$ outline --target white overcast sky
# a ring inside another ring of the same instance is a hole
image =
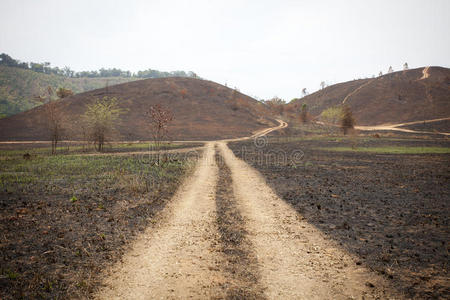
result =
[[[79,0],[74,1],[54,0],[0,0],[0,50],[21,61],[51,62],[53,66],[68,66],[77,71],[114,67],[134,71],[151,68],[164,71],[181,70],[192,70],[204,78],[238,88],[244,93],[266,99],[276,95],[288,100],[299,96],[303,86],[310,91],[318,90],[321,80],[330,84],[370,76],[382,70],[384,74],[390,65],[398,71],[406,61],[411,68],[429,65],[450,66],[450,0],[356,1],[300,1],[266,0],[246,1],[242,0],[204,1],[149,1]]]

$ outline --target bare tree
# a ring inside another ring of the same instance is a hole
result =
[[[65,128],[64,127],[65,120],[63,112],[60,105],[57,104],[59,99],[54,97],[54,92],[52,88],[48,86],[46,91],[46,95],[42,96],[38,96],[39,100],[44,103],[43,108],[44,109],[45,123],[49,136],[51,140],[51,149],[52,154],[56,154],[57,144],[62,139]]]
[[[173,120],[173,115],[171,111],[160,104],[155,104],[157,105],[152,105],[146,113],[149,123],[150,129],[152,133],[152,136],[155,148],[157,151],[157,163],[160,164],[160,154],[159,152],[161,148],[163,140],[168,138],[168,126]]]
[[[305,97],[308,93],[306,88],[303,88],[302,91],[302,97]]]

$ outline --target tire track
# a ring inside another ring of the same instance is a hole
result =
[[[148,228],[144,234],[137,239],[120,263],[116,264],[107,272],[103,287],[94,298],[101,299],[145,299],[204,298],[212,298],[218,294],[217,288],[223,281],[223,277],[218,267],[220,262],[218,257],[212,253],[213,244],[217,239],[216,213],[214,197],[217,181],[217,175],[218,169],[214,159],[214,152],[213,144],[208,143],[194,173],[179,190],[172,201],[163,212],[160,221],[155,226]]]
[[[259,173],[234,155],[225,143],[219,143],[219,147],[232,174],[233,188],[239,209],[245,219],[250,242],[254,245],[261,273],[261,284],[266,288],[265,296],[270,299],[309,299],[390,298],[390,289],[384,279],[371,272],[362,266],[357,265],[354,258],[337,246],[312,225],[308,223],[292,208],[275,194],[267,185]]]
[[[224,297],[227,299],[264,299],[263,289],[259,283],[260,277],[256,257],[252,250],[253,246],[247,238],[247,234],[245,221],[237,207],[236,200],[233,195],[231,175],[230,169],[223,162],[222,156],[218,153],[215,154],[216,163],[219,167],[219,173],[218,180],[221,184],[216,187],[216,196],[217,223],[220,239],[220,246],[223,259],[221,267],[225,277],[225,281],[222,287],[224,290]]]

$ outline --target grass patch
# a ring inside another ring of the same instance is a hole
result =
[[[338,147],[321,147],[315,149],[327,151],[344,152],[363,152],[389,154],[446,154],[450,153],[450,148],[446,147],[415,147],[395,146],[373,147],[359,147],[355,148],[343,146]]]
[[[155,143],[148,142],[130,143],[109,143],[105,145],[104,153],[109,153],[135,151],[149,151],[156,150]],[[44,146],[40,147],[27,147],[23,145],[18,146],[24,149],[0,149],[0,160],[4,160],[6,157],[17,156],[22,157],[26,152],[33,156],[42,155],[51,155],[51,147]],[[81,145],[77,144],[68,146],[62,142],[63,145],[59,146],[56,150],[58,154],[74,154],[99,153],[94,149],[93,145]],[[182,148],[202,146],[201,142],[192,144],[186,143],[164,143],[159,146],[161,146],[160,150],[180,149]]]
[[[102,269],[120,258],[126,246],[138,232],[142,232],[150,223],[156,222],[157,213],[162,210],[180,185],[184,176],[192,171],[195,164],[195,157],[170,154],[163,164],[157,165],[150,155],[96,156],[68,155],[40,155],[29,160],[15,154],[2,157],[0,164],[0,204],[2,211],[0,226],[4,242],[0,244],[0,253],[4,254],[0,264],[0,299],[64,299],[71,298],[88,299],[102,278],[98,277]]]
[[[127,189],[134,192],[147,192],[155,181],[159,182],[163,179],[170,180],[173,173],[177,175],[187,162],[178,160],[169,162],[162,167],[152,164],[148,158],[125,156],[92,156],[60,155],[58,156],[45,156],[30,160],[19,158],[4,159],[0,167],[0,189],[11,191],[38,191],[48,193],[58,193],[69,194],[83,187],[87,189]]]

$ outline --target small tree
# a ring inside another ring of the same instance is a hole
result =
[[[63,88],[64,87],[60,87],[57,91],[56,93],[59,98],[62,99],[68,97],[68,96],[72,96],[73,94],[72,90]]]
[[[120,116],[124,111],[123,109],[119,108],[117,98],[110,98],[106,96],[101,99],[97,99],[94,103],[87,104],[85,113],[82,118],[85,125],[83,128],[87,133],[88,140],[94,143],[96,148],[99,152],[103,151],[105,142],[107,141],[116,130],[116,126]]]
[[[380,78],[383,74],[382,71],[380,71],[378,75]]]
[[[323,81],[320,83],[321,89],[324,89],[326,87],[326,83]]]
[[[54,97],[54,93],[52,88],[49,85],[46,91],[46,95],[38,96],[39,100],[44,103],[43,108],[44,109],[45,123],[51,142],[51,149],[52,154],[56,154],[57,144],[62,138],[65,130],[64,126],[65,121],[64,114],[58,102],[59,99]]]
[[[391,65],[388,70],[388,73],[393,73],[394,71]]]
[[[341,128],[343,131],[344,135],[346,135],[347,134],[349,130],[354,128],[355,121],[353,117],[352,113],[350,109],[347,105],[344,105],[342,109],[341,122]]]
[[[305,124],[308,123],[308,108],[306,103],[305,103],[301,106],[300,117],[301,122]]]
[[[407,62],[405,62],[403,66],[403,70],[406,70],[404,71],[409,70],[409,67]]]
[[[340,107],[330,107],[321,112],[320,119],[329,130],[330,132],[331,133],[335,131],[335,129],[339,127],[339,124],[342,118],[342,108]]]
[[[157,105],[152,105],[146,113],[149,122],[149,126],[151,131],[154,144],[157,151],[157,163],[160,164],[160,158],[159,151],[161,147],[163,141],[168,138],[168,126],[173,120],[173,114],[169,109],[164,107],[160,104],[155,104]]]

